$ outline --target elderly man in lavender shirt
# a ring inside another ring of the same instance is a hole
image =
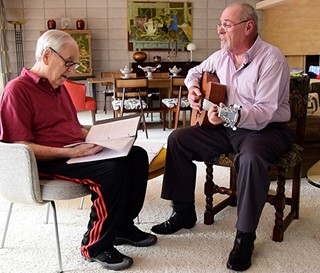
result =
[[[223,153],[237,152],[238,156],[235,160],[238,178],[237,182],[238,206],[237,210],[236,239],[227,263],[228,268],[242,272],[251,266],[251,258],[256,236],[255,232],[266,200],[269,187],[268,166],[290,147],[293,140],[293,135],[286,123],[290,119],[289,93],[290,71],[284,56],[279,49],[262,41],[258,33],[257,16],[253,7],[247,4],[235,3],[230,5],[223,11],[217,28],[221,42],[221,50],[214,53],[199,65],[190,70],[185,81],[189,91],[188,97],[192,107],[197,109],[201,108],[200,80],[204,71],[216,73],[221,83],[227,86],[225,101],[211,107],[208,113],[209,122],[217,126],[213,129],[197,125],[176,130],[169,136],[165,172],[161,197],[173,201],[173,213],[167,221],[152,227],[152,231],[159,234],[172,234],[183,228],[191,228],[196,224],[195,199],[194,195],[196,176],[196,166],[193,161],[203,161],[208,160]],[[217,106],[228,106],[236,104],[241,106],[236,130],[223,126],[223,122],[217,113]]]

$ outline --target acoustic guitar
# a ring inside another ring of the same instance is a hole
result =
[[[197,109],[192,109],[191,122],[191,126],[198,124],[205,127],[212,128],[217,126],[213,124],[208,120],[207,112],[214,104],[218,104],[224,101],[226,93],[226,86],[220,83],[217,75],[209,72],[204,72],[201,81],[201,87],[200,89],[203,96],[201,103],[201,111],[195,110]],[[224,126],[232,128],[234,130],[236,130],[236,124],[238,120],[239,116],[239,112],[241,107],[237,105],[230,105],[232,106],[218,107],[218,115],[222,120]]]

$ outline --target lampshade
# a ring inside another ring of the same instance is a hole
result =
[[[193,43],[189,43],[187,46],[187,50],[189,51],[193,51],[196,50],[196,45]]]
[[[190,53],[190,56],[189,61],[193,62],[191,61],[193,61],[192,53],[195,49],[196,51],[196,45],[194,43],[190,43],[187,45],[187,49]]]

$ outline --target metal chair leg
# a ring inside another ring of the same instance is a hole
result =
[[[57,247],[58,260],[59,264],[59,272],[61,273],[63,272],[62,265],[61,252],[60,245],[59,232],[58,230],[57,215],[55,203],[54,201],[50,201],[51,205],[52,205],[53,211],[55,231]]]
[[[82,197],[80,201],[79,209],[82,210],[83,208],[84,201],[84,197]]]
[[[45,224],[48,224],[48,222],[50,211],[50,203],[47,204],[47,209],[45,221]]]
[[[5,241],[7,232],[10,219],[13,205],[13,203],[10,203],[8,212],[6,222],[4,231],[2,240],[0,248],[2,249],[4,246]]]

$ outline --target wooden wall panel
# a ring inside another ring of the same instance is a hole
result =
[[[267,9],[263,10],[263,36],[264,40],[280,48],[285,55],[320,55],[320,27],[319,23],[320,11],[320,1],[308,0],[292,0],[287,3]]]

